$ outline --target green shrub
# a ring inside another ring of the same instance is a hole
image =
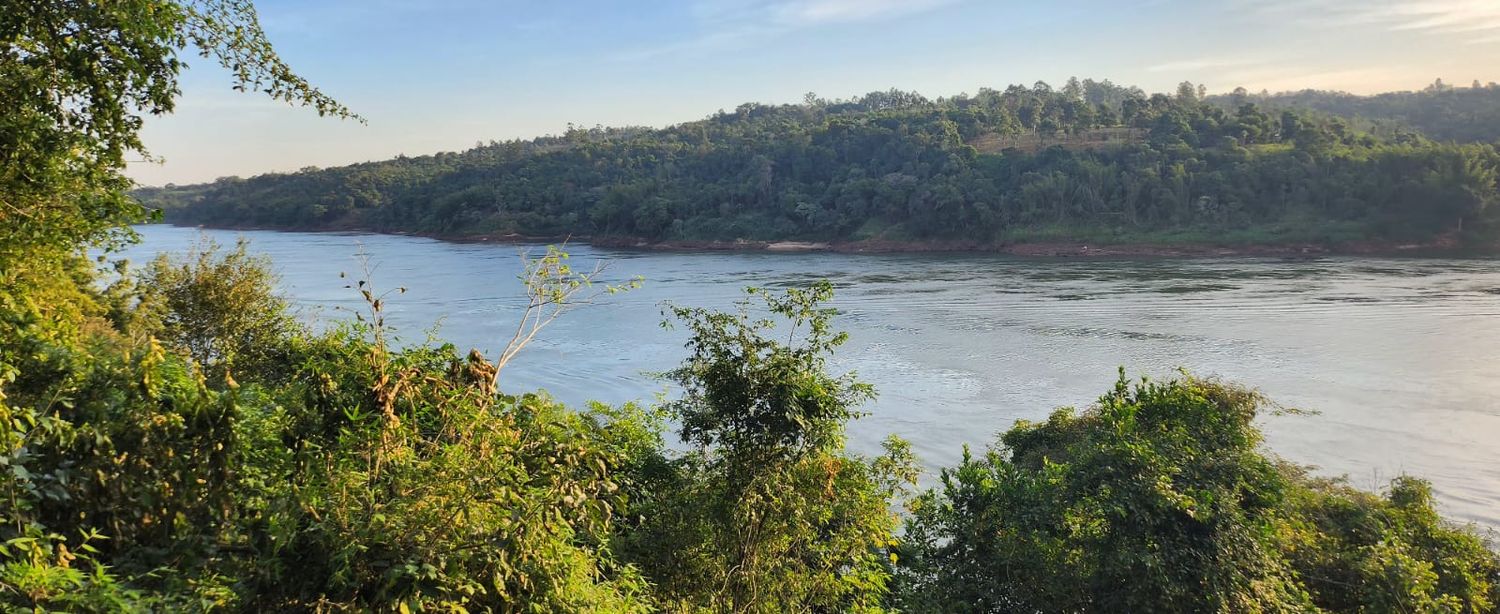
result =
[[[1254,420],[1266,403],[1258,394],[1219,382],[1193,378],[1131,386],[1122,378],[1117,387],[1086,412],[1061,409],[1043,424],[1020,422],[980,459],[967,454],[959,467],[943,472],[943,486],[920,497],[908,525],[899,603],[910,611],[955,612],[1026,611],[1089,612],[1143,611],[1166,612],[1366,611],[1493,612],[1496,587],[1500,585],[1500,560],[1474,532],[1445,524],[1434,510],[1426,484],[1407,478],[1395,481],[1386,500],[1307,476],[1265,454]]]
[[[683,397],[665,406],[681,426],[681,439],[694,451],[648,465],[639,481],[646,500],[638,507],[644,518],[624,536],[626,551],[658,589],[663,603],[673,611],[779,612],[788,611],[877,611],[883,609],[890,577],[888,552],[897,524],[892,500],[916,479],[915,462],[906,443],[894,438],[886,442],[886,454],[873,460],[844,452],[844,423],[858,415],[857,405],[873,396],[873,390],[849,374],[837,377],[826,374],[826,359],[847,337],[830,329],[833,311],[819,305],[831,297],[831,286],[825,282],[806,290],[790,289],[782,296],[751,289],[771,318],[752,318],[748,300],[736,312],[724,313],[692,308],[672,308],[672,314],[692,332],[687,362],[666,376],[684,388]]]
[[[236,370],[265,377],[286,376],[287,341],[304,331],[275,289],[276,280],[267,257],[249,255],[246,240],[240,240],[232,251],[221,253],[218,243],[206,237],[177,259],[162,253],[148,265],[137,284],[138,302],[130,307],[137,316],[148,311],[144,320],[155,323],[144,331],[161,339],[164,344],[187,355],[205,370],[211,382],[222,382]]]

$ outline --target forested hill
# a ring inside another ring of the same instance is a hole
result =
[[[1394,92],[1370,96],[1360,96],[1341,92],[1312,90],[1271,94],[1250,94],[1241,88],[1228,95],[1212,97],[1213,101],[1234,109],[1247,102],[1270,108],[1310,109],[1352,119],[1366,128],[1379,132],[1403,129],[1415,130],[1432,139],[1443,141],[1500,143],[1500,84],[1475,81],[1468,87],[1456,87],[1439,80],[1419,91]]]
[[[565,135],[491,144],[451,153],[136,192],[149,205],[165,208],[168,222],[295,229],[357,229],[463,235],[571,236],[649,241],[796,240],[909,244],[935,243],[981,247],[1031,241],[1176,244],[1495,244],[1498,156],[1494,144],[1446,142],[1388,124],[1366,132],[1360,122],[1286,104],[1292,98],[1224,101],[1186,83],[1173,94],[1151,94],[1105,82],[1071,80],[1061,89],[1041,83],[937,100],[895,90],[843,101],[808,98],[799,105],[748,105],[665,129],[572,128]]]

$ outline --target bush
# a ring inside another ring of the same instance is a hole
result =
[[[152,261],[139,280],[140,300],[133,310],[149,312],[145,333],[157,336],[168,346],[187,355],[205,370],[211,381],[222,382],[236,370],[273,378],[286,375],[287,341],[302,334],[302,327],[289,313],[287,304],[275,291],[276,278],[267,257],[249,255],[246,240],[240,240],[232,251],[221,253],[219,244],[204,237],[180,260],[162,254]]]
[[[616,475],[638,436],[652,431],[634,422],[630,411],[569,411],[543,395],[495,395],[490,388],[492,365],[476,355],[461,360],[451,346],[410,348],[396,353],[368,340],[360,328],[349,328],[323,339],[310,355],[292,395],[282,397],[287,413],[280,441],[291,451],[274,470],[276,484],[255,534],[254,577],[247,578],[246,595],[257,608],[382,608],[400,605],[414,609],[522,611],[643,611],[649,603],[644,582],[634,570],[615,561],[608,548],[614,519],[627,503]]]
[[[886,454],[873,460],[845,453],[843,428],[874,391],[849,374],[839,377],[826,374],[826,359],[847,337],[830,329],[833,311],[819,305],[831,297],[831,286],[825,282],[806,290],[791,289],[779,296],[751,289],[773,318],[753,319],[748,300],[732,313],[673,307],[672,314],[692,332],[687,362],[666,376],[685,389],[682,398],[666,405],[681,427],[680,438],[695,451],[647,465],[639,482],[646,501],[638,507],[645,518],[623,536],[627,555],[645,571],[669,609],[746,612],[821,611],[875,611],[884,607],[890,574],[888,553],[898,523],[891,502],[916,476],[915,462],[906,443],[894,437],[886,442]]]
[[[1254,420],[1266,401],[1257,394],[1232,385],[1194,378],[1130,386],[1122,377],[1116,388],[1085,413],[1062,409],[1043,424],[1019,423],[980,459],[967,454],[959,467],[943,472],[943,486],[922,496],[908,525],[899,601],[909,611],[1220,612],[1310,611],[1492,611],[1500,562],[1475,533],[1443,524],[1423,483],[1406,478],[1394,482],[1387,500],[1315,479],[1264,454]]]

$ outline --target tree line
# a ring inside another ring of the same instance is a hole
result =
[[[1435,140],[1468,143],[1500,143],[1500,84],[1475,80],[1468,86],[1457,86],[1438,80],[1418,91],[1392,92],[1369,96],[1360,96],[1336,91],[1310,90],[1276,93],[1263,92],[1252,94],[1240,87],[1229,94],[1211,98],[1216,103],[1233,107],[1249,102],[1274,108],[1293,108],[1306,109],[1347,118],[1371,130],[1387,132],[1397,130],[1415,130]]]
[[[982,247],[1036,239],[1180,243],[1436,243],[1488,246],[1495,242],[1498,153],[1483,142],[1439,142],[1411,129],[1390,125],[1380,129],[1274,98],[1210,98],[1189,82],[1171,94],[1153,94],[1103,81],[1072,80],[1060,90],[1043,83],[933,100],[897,89],[846,100],[826,100],[810,94],[796,105],[747,104],[702,120],[662,129],[571,128],[561,136],[483,145],[467,151],[141,191],[136,195],[178,223],[294,229],[357,229],[438,234],[606,237],[659,241],[805,240],[828,241],[961,242]]]

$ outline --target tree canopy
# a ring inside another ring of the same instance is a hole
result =
[[[1434,140],[1467,143],[1500,143],[1500,86],[1493,82],[1482,84],[1478,81],[1466,86],[1453,86],[1440,79],[1420,90],[1363,96],[1334,91],[1306,90],[1292,92],[1252,94],[1240,88],[1228,95],[1211,98],[1214,103],[1236,107],[1249,101],[1266,107],[1310,110],[1346,118],[1370,130],[1381,132],[1405,130],[1417,131]]]
[[[568,236],[653,241],[811,240],[841,242],[948,242],[982,247],[1029,240],[1183,243],[1409,243],[1494,245],[1499,156],[1489,143],[1442,143],[1405,127],[1362,130],[1360,121],[1248,98],[1231,107],[1187,82],[1174,94],[1151,94],[1103,81],[1075,80],[1061,90],[1042,83],[935,100],[898,89],[832,102],[811,94],[798,105],[747,105],[670,128],[571,128],[565,135],[482,145],[472,150],[138,192],[144,202],[166,209],[167,220],[192,224],[304,229],[358,229],[462,235]]]

